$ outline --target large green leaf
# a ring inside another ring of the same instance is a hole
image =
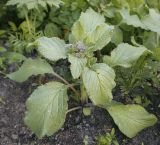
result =
[[[114,83],[115,75],[114,70],[105,64],[101,63],[93,65],[91,68],[86,67],[83,72],[83,81],[88,94],[90,98],[95,105],[105,105],[112,100],[113,96],[112,95],[112,90],[115,86],[115,81]]]
[[[160,34],[160,13],[157,12],[153,9],[149,9],[149,14],[142,19],[142,23],[146,26],[147,29],[153,31],[154,32],[158,32],[156,33]]]
[[[75,22],[72,28],[72,36],[71,34],[70,39],[71,37],[70,42],[74,43],[72,42],[76,41],[83,41],[86,37],[86,31],[85,33],[84,29],[81,24],[80,21],[76,21],[78,22]],[[74,40],[71,40],[72,39]]]
[[[114,28],[113,26],[109,26],[109,25],[105,23],[105,19],[104,16],[96,12],[90,8],[84,13],[82,12],[80,17],[78,21],[76,22],[75,23],[72,28],[72,34],[70,38],[71,41],[70,42],[80,41],[84,41],[87,47],[89,45],[90,47],[93,51],[100,50],[111,41],[112,36]],[[92,48],[91,46],[92,44]]]
[[[7,3],[7,5],[17,5],[17,7],[21,7],[25,5],[26,5],[29,10],[31,9],[38,8],[39,5],[43,6],[41,7],[46,7],[47,4],[51,6],[54,6],[59,7],[59,5],[63,2],[60,0],[9,0]]]
[[[86,42],[89,44],[93,44],[93,48],[91,49],[95,50],[93,51],[100,50],[110,42],[114,31],[113,32],[114,28],[113,26],[110,26],[106,24],[102,24],[98,26],[97,26],[95,30],[89,35],[88,36],[86,39]]]
[[[104,62],[108,64],[108,63],[112,66],[120,66],[124,67],[128,68],[126,67],[131,67],[134,62],[138,60],[138,58],[144,54],[146,52],[150,52],[150,51],[146,49],[146,48],[142,46],[138,47],[135,47],[126,43],[121,43],[123,44],[119,44],[118,47],[111,52],[111,57],[107,56],[104,57]]]
[[[131,138],[135,136],[136,136],[136,134],[142,130],[155,124],[157,120],[157,118],[153,115],[148,113],[144,108],[139,105],[128,105],[118,104],[114,104],[107,108],[107,109],[112,117],[114,121],[117,125],[121,131],[122,132],[127,136]]]
[[[25,56],[19,53],[15,52],[8,52],[10,51],[6,52],[3,54],[3,56],[6,60],[7,58],[7,63],[11,64],[12,63],[17,62],[21,62],[27,59]]]
[[[127,23],[125,24],[131,25],[135,27],[141,27],[143,29],[147,29],[146,26],[145,26],[137,15],[130,15],[130,13],[128,9],[123,9],[119,11],[121,12],[120,13],[123,19],[122,18],[122,22]]]
[[[75,79],[79,78],[82,73],[83,70],[87,63],[87,59],[85,58],[79,58],[75,56],[71,55],[69,55],[69,62],[71,63],[71,67],[70,67],[73,78]]]
[[[27,110],[25,118],[25,122],[38,137],[41,138],[46,135],[49,136],[50,136],[61,128],[64,123],[66,117],[66,113],[68,108],[67,101],[68,101],[67,90],[67,86],[61,83],[57,82],[51,82],[49,83],[39,87],[33,92],[27,101],[26,106],[27,104]]]
[[[44,57],[50,59],[48,60],[56,61],[60,59],[65,59],[67,55],[67,51],[65,42],[62,40],[58,38],[54,37],[52,38],[42,37],[37,40],[39,45],[38,46],[38,50]]]
[[[98,26],[104,23],[105,23],[105,19],[104,16],[101,15],[93,10],[94,9],[89,8],[85,13],[83,12],[82,12],[79,20],[83,28],[86,33],[90,33],[94,31],[96,28]]]
[[[153,9],[149,9],[149,14],[140,19],[137,15],[130,15],[129,10],[125,9],[123,9],[119,11],[123,19],[122,22],[127,23],[125,24],[131,25],[135,27],[141,27],[143,29],[152,31],[157,33],[160,34],[160,14]]]
[[[25,61],[19,69],[18,71],[12,73],[7,75],[7,77],[11,79],[12,80],[19,82],[22,82],[26,81],[29,77],[33,75],[37,75],[42,74],[49,73],[53,74],[54,73],[52,68],[45,60],[39,59],[29,59],[25,60]]]

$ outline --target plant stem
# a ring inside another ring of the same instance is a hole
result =
[[[102,62],[102,60],[101,51],[99,49],[97,52],[97,58],[98,62]]]
[[[88,103],[88,99],[85,87],[82,81],[81,88],[80,87],[81,91],[81,100],[82,104],[87,103]]]
[[[29,34],[32,34],[31,30],[30,23],[27,12],[25,14],[26,21],[28,26]]]
[[[67,114],[73,111],[78,110],[83,108],[80,106],[77,107],[75,107],[73,108],[68,110],[66,113]]]
[[[54,71],[54,76],[61,80],[66,84],[70,87],[68,88],[72,88],[71,89],[77,96],[79,96],[79,94],[73,86],[74,85],[72,85],[66,80],[56,73]]]

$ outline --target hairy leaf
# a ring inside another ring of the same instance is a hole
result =
[[[127,136],[131,138],[135,136],[136,136],[136,134],[142,130],[155,124],[157,120],[157,118],[153,115],[148,113],[144,108],[139,105],[128,105],[118,104],[114,104],[107,108],[107,109],[112,117],[114,121],[117,125],[121,131],[122,132]]]
[[[18,71],[12,73],[7,75],[8,78],[17,82],[22,82],[26,81],[29,77],[33,75],[37,75],[42,74],[49,73],[53,74],[54,73],[52,68],[45,60],[39,59],[26,59],[25,61],[19,69]]]
[[[84,29],[79,21],[78,21],[76,22],[75,22],[72,28],[72,33],[71,37],[74,37],[71,39],[75,39],[72,41],[82,41],[86,38],[86,34],[84,30]],[[72,42],[71,40],[70,42]]]
[[[24,55],[21,54],[16,52],[6,52],[3,54],[3,58],[4,56],[6,58],[8,63],[10,64],[16,62],[21,62],[27,59]]]
[[[82,73],[83,70],[87,63],[87,59],[85,58],[79,58],[75,56],[71,55],[69,55],[69,62],[71,63],[71,67],[70,67],[73,78],[75,79],[79,78]]]
[[[120,66],[124,67],[128,68],[126,67],[131,67],[134,62],[138,60],[138,57],[139,59],[141,55],[142,56],[145,52],[147,52],[145,53],[150,52],[150,51],[146,49],[146,48],[142,46],[143,47],[135,47],[126,43],[121,43],[123,44],[119,44],[118,47],[111,52],[111,57],[108,56],[104,57],[104,62],[108,64],[108,61],[111,66]]]
[[[82,12],[79,20],[83,28],[86,33],[90,33],[94,31],[96,28],[98,26],[104,23],[105,23],[105,19],[104,16],[101,15],[90,8],[84,13]]]
[[[38,8],[39,5],[43,7],[46,7],[47,4],[51,6],[54,6],[59,7],[59,5],[63,2],[60,0],[9,0],[7,3],[7,5],[17,5],[17,7],[21,7],[25,5],[26,5],[29,10],[31,9]]]
[[[86,38],[86,42],[89,44],[93,44],[93,49],[91,46],[92,50],[97,51],[95,50],[100,50],[110,42],[113,34],[114,27],[112,26],[110,26],[106,24],[103,24],[99,26],[98,25],[94,32],[87,36],[89,37]]]
[[[96,12],[90,8],[84,13],[82,12],[80,17],[78,21],[73,25],[71,39],[69,40],[76,41],[84,41],[86,45],[89,45],[92,51],[100,50],[111,41],[112,36],[114,28],[113,26],[109,26],[109,25],[105,23],[105,19],[104,16]]]
[[[154,32],[158,32],[156,33],[160,34],[160,14],[153,9],[149,9],[149,14],[142,19],[142,23],[146,26],[147,29],[153,31]]]
[[[65,42],[62,40],[56,37],[50,38],[44,37],[42,37],[37,40],[39,45],[38,46],[38,51],[46,58],[53,61],[56,61],[60,59],[65,59],[67,55],[67,51]]]
[[[135,27],[141,27],[143,29],[152,31],[157,33],[160,34],[160,14],[153,9],[149,9],[149,14],[140,19],[137,15],[130,15],[129,10],[125,9],[121,9],[123,10],[120,10],[120,14],[121,14],[123,19],[122,22],[127,23],[125,24],[131,25]]]
[[[26,103],[27,107],[27,110],[25,118],[25,122],[28,127],[30,127],[33,132],[35,132],[38,137],[41,138],[46,135],[49,136],[50,136],[61,128],[64,123],[66,117],[66,113],[68,108],[67,101],[68,101],[67,90],[67,86],[61,83],[57,82],[51,82],[39,87],[33,92],[29,98]]]
[[[115,86],[115,81],[114,83],[115,75],[114,70],[105,64],[101,63],[93,65],[91,68],[86,67],[83,72],[83,81],[88,94],[90,98],[95,105],[105,105],[112,100],[113,96],[112,95],[112,90]]]
[[[145,26],[137,15],[130,15],[130,14],[129,10],[125,9],[121,9],[123,10],[120,10],[120,13],[123,19],[122,22],[127,23],[125,24],[131,25],[135,27],[141,27],[143,29],[147,29],[146,26]]]

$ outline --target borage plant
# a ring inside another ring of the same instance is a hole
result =
[[[115,28],[105,23],[105,18],[91,9],[89,9],[84,13],[82,13],[78,21],[75,22],[72,28],[72,32],[70,36],[70,42],[68,45],[62,40],[58,38],[49,38],[43,37],[38,39],[38,50],[42,56],[51,61],[56,61],[60,59],[67,59],[71,64],[70,69],[75,83],[79,85],[80,91],[74,88],[74,84],[70,84],[64,79],[53,71],[51,66],[46,60],[40,59],[27,59],[19,70],[8,75],[9,78],[18,82],[26,81],[31,75],[35,75],[49,73],[59,78],[62,82],[53,81],[39,87],[33,92],[27,101],[27,110],[25,120],[26,125],[40,138],[46,135],[49,136],[53,134],[61,128],[65,121],[66,115],[68,111],[68,106],[67,102],[68,100],[67,89],[71,89],[80,97],[83,104],[89,99],[93,102],[93,105],[106,109],[120,129],[125,135],[131,138],[135,136],[138,132],[147,127],[154,125],[157,120],[155,116],[149,113],[142,107],[138,105],[125,105],[119,102],[113,101],[112,90],[116,85],[115,81],[115,73],[113,68],[117,66],[130,67],[137,61],[140,56],[152,53],[143,46],[136,47],[125,43],[120,44],[111,52],[111,56],[104,56],[103,61],[96,58],[95,52],[99,51],[110,42]]]

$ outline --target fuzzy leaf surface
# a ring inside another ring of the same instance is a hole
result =
[[[34,91],[26,102],[27,110],[25,118],[25,122],[28,127],[40,138],[41,138],[46,135],[49,136],[50,136],[56,132],[61,128],[64,123],[66,117],[66,113],[68,108],[67,100],[68,102],[67,90],[67,86],[61,83],[57,82],[51,82],[39,87]]]
[[[99,105],[101,106],[105,105],[112,100],[113,96],[112,95],[112,90],[115,86],[115,82],[114,81],[115,77],[115,73],[114,70],[105,64],[104,63],[94,64],[91,68],[86,67],[83,72],[83,82],[87,91],[88,94],[90,98],[95,105]]]
[[[114,121],[117,125],[123,134],[124,133],[127,137],[131,138],[137,135],[137,133],[146,128],[152,126],[156,123],[157,119],[154,115],[147,112],[144,108],[139,105],[127,105],[119,104],[116,104],[112,105],[107,109],[112,117]]]
[[[71,73],[74,79],[75,79],[79,78],[82,73],[83,70],[87,63],[87,59],[85,58],[79,58],[75,56],[71,55],[69,55],[69,59],[68,57],[70,64],[71,62],[70,71],[71,69]]]
[[[7,75],[8,78],[17,82],[22,82],[26,81],[29,77],[33,75],[37,75],[42,74],[49,73],[53,74],[54,73],[52,68],[45,60],[41,59],[26,59],[25,61],[19,69],[18,71],[12,73]]]
[[[64,41],[56,37],[50,38],[44,37],[42,37],[37,40],[38,42],[38,51],[46,58],[52,61],[56,61],[60,59],[65,59],[67,55],[67,52],[66,45]]]
[[[121,43],[123,44],[119,44],[116,49],[114,49],[111,53],[111,57],[107,56],[105,56],[104,59],[104,60],[108,65],[108,61],[111,65],[112,66],[120,66],[124,67],[128,68],[126,67],[131,67],[133,63],[139,59],[141,55],[142,56],[146,51],[146,53],[150,53],[150,51],[146,49],[146,48],[142,46],[138,47],[133,46],[126,43]],[[107,58],[105,60],[105,57]]]
[[[32,9],[37,8],[37,10],[39,5],[43,7],[46,7],[47,5],[59,7],[59,5],[63,2],[60,0],[9,0],[7,3],[7,5],[17,5],[17,7],[21,7],[25,5],[26,5],[29,10]]]

